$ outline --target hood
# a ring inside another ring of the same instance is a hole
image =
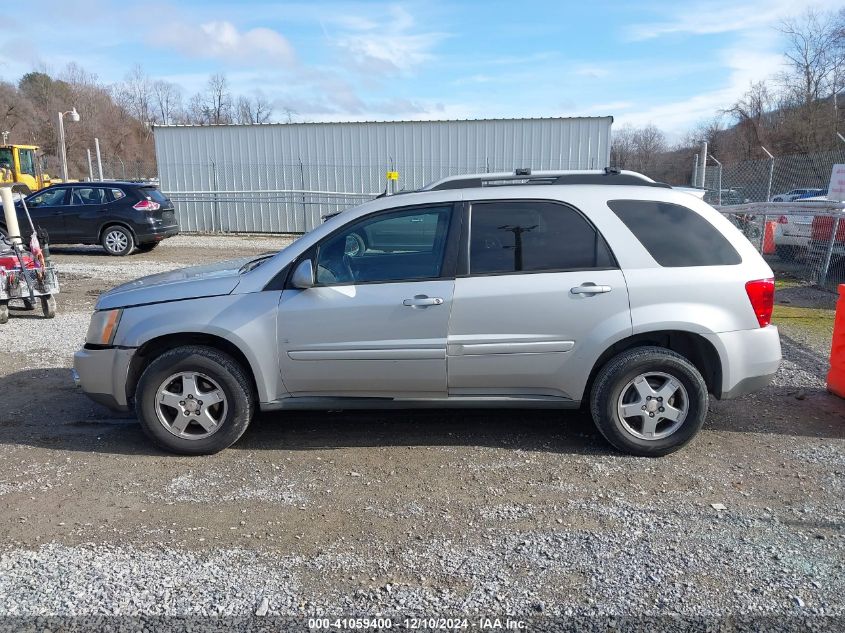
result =
[[[102,294],[96,305],[97,310],[118,308],[131,306],[229,294],[236,288],[240,280],[239,271],[243,265],[255,259],[255,256],[205,265],[195,266],[147,276],[118,286]]]

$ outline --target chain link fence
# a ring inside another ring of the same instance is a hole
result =
[[[717,206],[718,210],[739,229],[763,256],[772,268],[777,279],[794,279],[834,291],[840,283],[845,283],[845,216],[842,203],[807,200],[799,210],[794,203],[749,203],[733,205]]]
[[[815,196],[826,195],[833,165],[839,163],[845,163],[845,149],[837,151],[809,154],[778,156],[771,158],[724,164],[718,163],[718,156],[708,155],[703,187],[706,191],[704,200],[715,205],[732,205],[753,202],[788,202]],[[700,176],[694,168],[692,186],[701,187]]]

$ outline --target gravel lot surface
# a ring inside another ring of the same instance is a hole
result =
[[[711,400],[708,423],[697,439],[682,452],[654,460],[621,456],[606,445],[584,414],[541,411],[458,411],[291,413],[260,416],[237,446],[213,457],[185,458],[153,450],[130,415],[117,415],[90,402],[74,388],[69,373],[72,353],[81,346],[96,295],[116,284],[147,273],[279,249],[287,238],[179,236],[147,254],[112,259],[94,247],[54,248],[62,283],[58,316],[50,322],[19,310],[0,331],[0,617],[0,629],[24,628],[13,616],[254,616],[346,615],[527,617],[542,623],[567,615],[584,627],[608,625],[600,616],[770,617],[770,629],[809,622],[834,628],[845,625],[845,402],[824,392],[828,336],[785,322],[784,363],[774,385],[757,394],[726,402]],[[819,307],[820,297],[807,290],[787,289],[778,295],[791,307]]]

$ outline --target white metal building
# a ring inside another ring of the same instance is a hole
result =
[[[596,169],[609,165],[611,117],[512,119],[196,126],[156,126],[154,130],[156,154],[161,187],[175,202],[184,231],[301,232],[319,224],[321,216],[366,200],[386,189],[386,171],[399,171],[397,190],[414,189],[447,175],[491,171],[506,171],[521,167],[536,169]]]

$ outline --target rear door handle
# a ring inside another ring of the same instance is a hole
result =
[[[577,295],[590,295],[610,292],[612,288],[606,285],[599,285],[589,282],[576,287],[571,288],[570,293]]]
[[[404,306],[415,307],[425,306],[440,305],[444,303],[443,299],[439,297],[429,297],[425,295],[418,295],[413,298],[408,299],[404,299],[403,304]]]

